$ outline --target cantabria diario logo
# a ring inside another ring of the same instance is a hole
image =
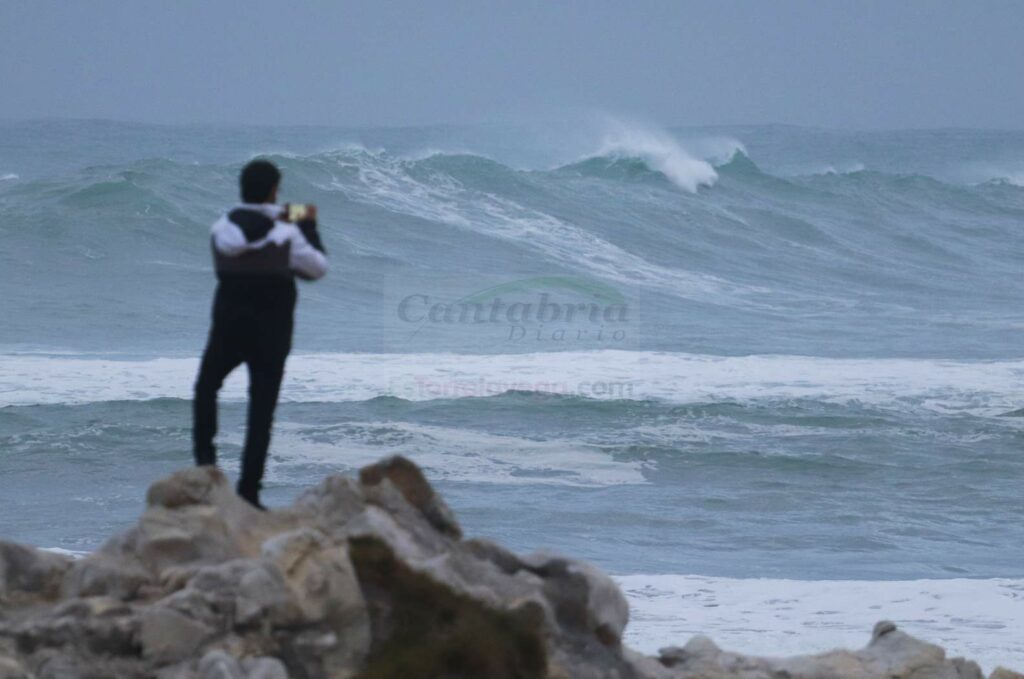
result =
[[[397,316],[400,321],[415,327],[414,334],[440,329],[457,329],[466,332],[484,332],[491,340],[506,343],[618,343],[626,340],[630,318],[630,305],[619,290],[601,281],[568,275],[526,277],[478,288],[462,294],[438,293],[425,288],[402,297],[397,305]]]

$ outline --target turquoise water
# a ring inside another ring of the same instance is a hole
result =
[[[135,518],[147,483],[190,460],[188,395],[205,334],[212,288],[208,226],[235,199],[237,171],[253,154],[267,154],[284,170],[283,198],[318,203],[333,269],[325,281],[302,289],[295,352],[284,391],[267,492],[270,503],[283,503],[331,470],[347,471],[387,453],[401,452],[425,464],[472,533],[491,536],[520,550],[555,547],[619,573],[692,573],[737,578],[867,579],[1024,577],[1021,409],[1024,239],[1024,132],[839,132],[783,127],[654,130],[622,125],[383,129],[161,127],[98,122],[0,123],[0,316],[0,536],[50,546],[88,550]],[[234,472],[242,429],[244,381],[240,374],[225,396],[224,462]],[[487,320],[457,320],[464,304],[479,305]],[[537,315],[543,302],[559,306],[560,317]],[[566,321],[568,305],[583,309]]]

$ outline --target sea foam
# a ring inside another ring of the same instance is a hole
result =
[[[1017,408],[1024,385],[1024,361],[963,361],[928,359],[840,359],[786,355],[722,356],[665,352],[607,350],[499,355],[333,353],[291,356],[281,398],[294,402],[362,401],[385,395],[416,401],[451,398],[494,396],[509,391],[539,392],[600,399],[661,400],[674,403],[812,398],[835,403],[859,402],[901,409],[998,415]],[[0,406],[190,397],[198,358],[158,358],[146,360],[114,360],[102,357],[0,354]],[[245,399],[245,372],[239,369],[227,381],[223,397],[238,400]]]
[[[813,653],[836,647],[859,648],[867,643],[873,624],[882,619],[894,621],[904,631],[944,646],[949,654],[975,659],[987,673],[999,665],[1014,668],[1024,667],[1024,648],[1019,635],[1024,626],[1024,579],[946,579],[898,581],[810,581],[779,579],[741,579],[687,575],[631,575],[616,577],[630,602],[631,618],[624,640],[645,653],[667,645],[680,645],[696,633],[709,635],[723,648],[756,655],[777,656]]]
[[[675,184],[681,188],[690,192],[696,192],[700,186],[712,186],[718,178],[718,174],[710,162],[693,156],[669,135],[654,129],[625,124],[617,121],[609,121],[607,130],[599,148],[595,155],[606,157],[640,158],[646,162],[652,169],[662,173]],[[736,149],[732,148],[728,153],[730,157]]]

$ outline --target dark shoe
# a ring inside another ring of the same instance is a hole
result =
[[[264,512],[268,511],[268,508],[261,504],[258,499],[255,499],[242,496],[246,501],[256,509]]]
[[[238,490],[238,495],[248,502],[251,505],[255,508],[261,511],[267,511],[267,508],[261,504],[259,500],[258,491],[253,491],[240,488]]]

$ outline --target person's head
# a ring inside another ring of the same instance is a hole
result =
[[[240,178],[241,199],[246,203],[272,203],[276,201],[278,188],[281,178],[281,173],[273,164],[266,160],[258,159],[250,162],[243,168]]]

